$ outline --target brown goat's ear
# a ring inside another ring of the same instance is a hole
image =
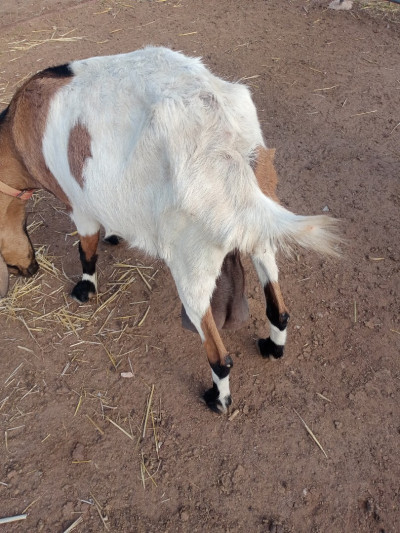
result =
[[[8,291],[8,269],[6,264],[1,254],[0,255],[0,297],[5,297]]]

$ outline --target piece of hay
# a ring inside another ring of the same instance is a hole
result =
[[[300,415],[296,410],[297,409],[293,409],[296,414],[300,419],[304,426],[306,430],[309,434],[320,449],[325,456],[327,459],[328,457],[322,446],[317,439],[312,431]]]
[[[0,524],[2,524],[9,523],[26,519],[28,515],[26,514],[22,514],[20,515],[16,515],[16,516],[0,518]]]
[[[81,516],[76,520],[65,530],[64,529],[64,533],[70,533],[74,529],[83,521],[83,517]]]

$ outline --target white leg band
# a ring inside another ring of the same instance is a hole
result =
[[[270,338],[276,345],[280,345],[281,346],[285,345],[287,335],[287,331],[286,328],[282,331],[278,328],[272,324],[270,322]]]

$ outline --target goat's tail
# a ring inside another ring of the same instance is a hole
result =
[[[264,212],[266,216],[262,222],[263,226],[263,236],[264,242],[269,240],[273,244],[284,252],[290,254],[296,245],[308,249],[312,250],[325,256],[327,255],[339,257],[341,255],[340,248],[344,241],[340,235],[338,229],[339,221],[326,215],[306,216],[297,215],[291,212],[267,197],[267,203],[264,202]]]

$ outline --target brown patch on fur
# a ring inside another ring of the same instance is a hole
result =
[[[68,199],[47,167],[41,149],[41,141],[44,133],[50,101],[56,92],[72,78],[72,72],[65,66],[60,68],[48,69],[33,76],[16,92],[9,106],[0,116],[0,161],[2,181],[15,189],[44,188],[51,192],[70,208]],[[26,230],[26,202],[0,193],[0,253],[11,271],[27,276],[34,274],[38,268],[33,248]]]
[[[68,144],[68,160],[71,172],[74,177],[81,187],[82,189],[84,185],[83,170],[86,159],[92,156],[91,149],[91,138],[89,132],[85,126],[79,123],[78,123],[71,129]]]
[[[204,345],[210,365],[213,365],[218,363],[225,366],[225,358],[227,354],[227,351],[222,341],[213,318],[211,307],[209,307],[201,322],[201,327],[205,337]]]
[[[99,231],[98,233],[88,236],[79,236],[82,250],[84,252],[86,260],[89,261],[93,258],[96,254],[99,238]]]
[[[225,329],[235,330],[241,327],[247,321],[249,314],[249,310],[247,300],[244,293],[245,289],[245,273],[241,261],[239,251],[236,250],[226,255],[223,263],[220,275],[217,280],[216,285],[211,301],[211,307],[214,320],[218,330]],[[192,331],[197,331],[187,315],[183,305],[181,313],[183,327]]]
[[[264,287],[265,296],[267,301],[271,302],[276,311],[275,311],[279,317],[283,313],[289,313],[284,302],[279,283],[277,282],[270,282]]]
[[[253,169],[257,179],[260,188],[265,195],[277,202],[279,202],[278,198],[276,195],[276,191],[278,180],[274,164],[275,149],[267,149],[261,146],[257,148],[257,155]]]
[[[25,167],[25,176],[30,176],[29,187],[47,189],[69,207],[69,200],[51,172],[46,165],[41,148],[50,103],[56,92],[70,81],[70,77],[55,76],[50,69],[37,74],[25,83],[16,93],[10,105],[9,114],[10,133],[14,144],[13,156]],[[5,176],[8,182],[9,177]]]

